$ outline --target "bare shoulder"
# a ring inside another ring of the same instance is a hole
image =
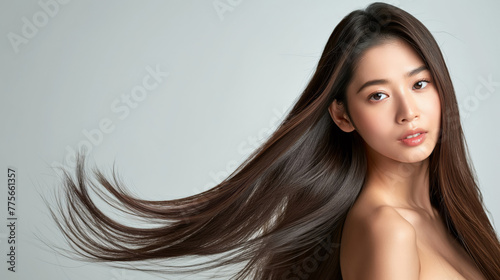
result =
[[[393,208],[389,206],[380,206],[374,208],[369,211],[357,211],[352,213],[346,220],[342,237],[341,250],[341,266],[343,279],[348,280],[359,280],[370,279],[375,280],[382,279],[386,280],[399,279],[418,279],[420,267],[416,241],[416,232],[412,225]]]

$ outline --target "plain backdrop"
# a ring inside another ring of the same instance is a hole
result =
[[[328,37],[341,19],[354,9],[365,8],[371,1],[265,1],[261,0],[173,1],[68,1],[43,0],[39,1],[0,1],[0,58],[0,117],[1,121],[0,158],[2,171],[0,208],[4,226],[0,226],[0,279],[79,279],[112,280],[158,279],[153,275],[68,260],[46,249],[36,236],[43,236],[63,245],[65,241],[54,226],[39,194],[60,188],[58,176],[51,167],[72,165],[74,151],[83,144],[92,150],[87,164],[110,172],[113,163],[129,189],[145,199],[163,200],[191,195],[214,186],[237,167],[273,130],[305,87],[312,75]],[[500,1],[416,1],[402,0],[388,2],[406,10],[423,22],[435,36],[445,57],[455,88],[467,142],[490,219],[499,231],[500,216],[498,175],[500,151],[498,141],[500,134],[497,118],[500,99],[499,39],[498,34]],[[11,166],[17,172],[16,229],[16,273],[7,271],[9,230],[7,226],[7,170]],[[167,279],[209,279],[211,274],[191,276],[172,276]]]

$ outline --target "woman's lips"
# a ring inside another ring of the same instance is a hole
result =
[[[399,140],[404,144],[408,146],[416,146],[420,144],[425,140],[426,136],[427,133],[423,132],[418,135],[418,136],[410,138],[404,138]]]
[[[398,139],[402,140],[411,135],[413,135],[419,133],[424,133],[428,132],[423,129],[419,128],[415,128],[413,129],[408,130]]]

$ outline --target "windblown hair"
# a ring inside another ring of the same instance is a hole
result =
[[[114,181],[108,180],[99,169],[92,169],[98,184],[86,173],[84,155],[77,154],[76,179],[64,170],[65,214],[63,204],[59,203],[59,216],[51,210],[52,216],[79,256],[90,261],[119,262],[174,259],[181,257],[214,256],[210,260],[196,266],[162,266],[162,271],[188,272],[241,263],[241,268],[233,279],[342,279],[339,258],[341,232],[347,213],[357,198],[364,183],[367,167],[367,161],[362,139],[356,130],[348,134],[339,129],[329,114],[328,106],[335,100],[347,106],[346,89],[361,55],[369,48],[388,38],[399,38],[410,44],[431,72],[441,103],[441,129],[438,141],[429,159],[430,199],[443,218],[449,231],[472,258],[478,268],[489,280],[500,279],[500,243],[486,213],[461,126],[456,97],[447,67],[437,43],[427,28],[412,15],[392,5],[381,3],[373,3],[363,10],[355,10],[342,19],[329,38],[313,76],[293,107],[271,136],[244,161],[239,167],[218,185],[202,193],[180,199],[161,201],[142,200],[128,192],[113,173]],[[149,222],[157,222],[157,227],[134,227],[124,225],[100,210],[90,196],[91,188],[114,207]]]

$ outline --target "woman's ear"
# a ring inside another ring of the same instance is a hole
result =
[[[333,120],[342,131],[349,133],[347,132],[351,132],[356,129],[355,128],[349,119],[349,118],[347,114],[343,105],[338,103],[336,99],[329,105],[328,110]]]

